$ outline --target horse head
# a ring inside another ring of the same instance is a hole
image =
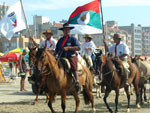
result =
[[[106,64],[106,56],[103,54],[98,54],[100,55],[96,55],[96,60],[95,58],[96,66],[96,70],[97,72],[95,73],[100,74],[101,74],[103,66]]]
[[[47,59],[46,50],[47,52],[46,48],[38,48],[38,50],[36,54],[36,60],[35,64],[37,68],[38,73],[42,74],[40,73],[42,73],[44,68],[47,64],[47,60],[45,59]]]
[[[37,53],[36,48],[37,47],[33,48],[28,47],[29,51],[30,49],[29,56],[29,65],[30,67],[34,67],[35,66],[35,62],[36,56],[35,58],[36,54],[36,51]]]

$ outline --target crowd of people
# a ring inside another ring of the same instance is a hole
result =
[[[63,31],[63,36],[57,41],[53,38],[53,34],[50,29],[47,29],[44,33],[43,31],[43,35],[45,35],[46,39],[44,40],[39,44],[38,44],[34,41],[33,37],[30,37],[30,41],[32,41],[37,48],[41,48],[45,46],[46,43],[47,49],[47,50],[55,56],[58,55],[61,57],[64,57],[68,59],[71,65],[71,69],[75,79],[76,87],[77,91],[80,91],[80,89],[77,71],[77,64],[78,60],[76,52],[78,51],[80,54],[81,55],[85,54],[90,56],[94,65],[96,46],[92,40],[92,36],[88,34],[87,34],[84,36],[85,42],[84,41],[81,45],[79,42],[76,38],[70,35],[70,32],[74,27],[68,25],[70,24],[66,23],[65,23],[62,28],[58,29]],[[105,48],[105,51],[108,51],[113,54],[114,57],[118,57],[123,61],[123,65],[125,69],[126,75],[126,85],[128,85],[128,80],[127,82],[129,71],[129,65],[127,62],[127,58],[129,55],[129,49],[127,45],[121,41],[121,36],[118,34],[114,34],[113,38],[114,40],[114,44],[110,47],[107,46],[107,42],[105,39],[103,40]]]

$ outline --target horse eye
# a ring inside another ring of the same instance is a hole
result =
[[[43,56],[40,58],[43,59],[45,57]]]

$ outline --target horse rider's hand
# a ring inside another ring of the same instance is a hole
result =
[[[63,47],[64,52],[65,51],[68,51],[70,49],[67,47]]]
[[[33,41],[33,37],[29,37],[29,40],[32,41]]]
[[[106,39],[103,39],[103,43],[106,44]]]
[[[89,47],[86,47],[85,50],[93,50]]]

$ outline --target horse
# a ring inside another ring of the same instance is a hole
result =
[[[35,58],[37,50],[36,49],[38,48],[34,47],[36,48],[32,48],[28,47],[29,51],[30,49],[29,56],[29,64],[30,68],[34,68],[33,69],[32,79],[33,77],[35,81],[34,85],[35,83],[36,85],[39,84],[41,84],[37,86],[39,86],[37,90],[36,97],[33,103],[35,105],[38,101],[38,97],[41,92],[41,87],[42,89],[45,83],[45,79],[47,79],[45,77],[47,76],[42,75],[44,76],[39,75],[38,71],[37,73],[37,69],[35,65],[36,56]],[[44,91],[45,90],[46,99],[46,103],[48,103],[49,99],[49,97],[47,89],[45,87]]]
[[[150,69],[150,63],[148,61],[144,61],[140,59],[140,56],[136,56],[133,58],[131,58],[131,61],[135,63],[136,63],[140,70],[141,74],[140,78],[141,76],[140,83],[140,100],[142,105],[143,103],[143,97],[142,99],[143,93],[143,89],[144,91],[144,100],[146,103],[146,101],[149,102],[150,100],[148,101],[146,95],[146,90],[145,83],[149,80],[150,83],[150,72],[149,67]]]
[[[113,113],[112,109],[110,107],[107,102],[107,98],[112,90],[114,90],[116,94],[115,99],[115,112],[118,112],[118,106],[117,108],[118,103],[119,91],[120,88],[124,88],[126,92],[128,101],[127,112],[131,111],[130,110],[130,98],[129,87],[125,86],[125,82],[124,71],[123,65],[121,63],[122,61],[118,58],[110,58],[103,54],[102,54],[98,57],[97,61],[97,65],[99,67],[97,68],[102,75],[102,84],[106,86],[105,94],[103,99],[106,106],[110,113]],[[140,73],[138,69],[135,65],[130,62],[129,63],[130,67],[130,71],[131,73],[129,77],[129,82],[130,84],[133,83],[136,94],[136,104],[138,108],[140,108],[139,99],[139,89]]]
[[[70,92],[73,94],[76,104],[75,113],[78,113],[80,100],[78,96],[78,92],[76,91],[74,77],[73,79],[72,73],[70,68],[66,69],[67,66],[62,65],[62,63],[59,59],[55,60],[57,59],[50,53],[45,49],[47,47],[42,48],[39,48],[37,53],[36,56],[36,65],[40,74],[42,74],[45,72],[49,73],[48,74],[46,81],[47,86],[49,93],[49,97],[50,95],[48,106],[50,109],[52,113],[56,113],[55,112],[52,106],[52,99],[56,93],[61,95],[61,105],[63,112],[64,113],[65,113],[66,103],[66,95],[69,91]],[[79,83],[82,87],[83,85],[83,92],[84,100],[85,104],[89,104],[91,103],[93,113],[95,112],[94,101],[94,97],[92,93],[93,83],[93,78],[92,74],[87,67],[86,67],[81,64],[77,66],[83,70],[80,72],[80,76],[78,73],[79,79]]]

